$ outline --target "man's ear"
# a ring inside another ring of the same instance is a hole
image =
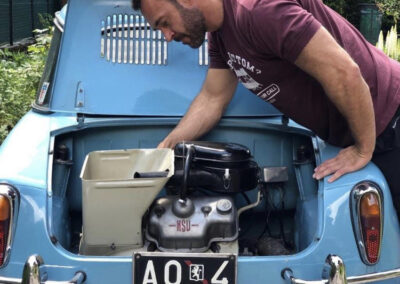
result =
[[[195,5],[195,0],[176,0],[179,4],[185,8],[193,8]]]

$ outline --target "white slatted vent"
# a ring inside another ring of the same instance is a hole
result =
[[[114,14],[101,22],[102,26],[101,31],[101,57],[112,63],[147,65],[167,65],[168,51],[168,47],[167,42],[161,32],[153,30],[143,16],[135,15],[130,15]]]
[[[209,63],[208,45],[208,33],[206,33],[205,39],[204,43],[200,46],[199,51],[199,65],[208,65]]]

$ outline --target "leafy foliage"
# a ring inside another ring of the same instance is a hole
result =
[[[51,40],[51,32],[49,28],[45,30],[36,30],[36,43],[28,47],[27,51],[18,51],[0,50],[0,144],[20,118],[29,110],[34,99],[43,70],[45,61]]]
[[[397,23],[397,22],[400,17],[400,0],[376,0],[376,3],[379,8],[385,14],[393,17],[395,23]]]

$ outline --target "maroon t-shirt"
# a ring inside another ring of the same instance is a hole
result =
[[[268,102],[295,121],[314,131],[317,135],[334,145],[347,146],[354,142],[346,121],[328,98],[319,82],[293,64],[302,50],[320,27],[324,26],[360,67],[362,74],[370,89],[375,111],[377,136],[382,132],[391,119],[400,103],[400,63],[390,59],[379,50],[365,40],[359,31],[333,10],[324,5],[321,0],[224,0],[224,21],[220,29],[209,34],[210,68],[232,68],[241,83],[264,100]]]

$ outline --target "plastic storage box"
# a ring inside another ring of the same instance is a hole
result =
[[[143,246],[142,229],[142,217],[160,191],[174,172],[174,152],[170,149],[133,149],[130,150],[96,151],[88,154],[84,162],[80,176],[82,181],[83,221],[83,234],[80,246],[80,253],[92,255],[110,253],[116,250],[137,248]]]

